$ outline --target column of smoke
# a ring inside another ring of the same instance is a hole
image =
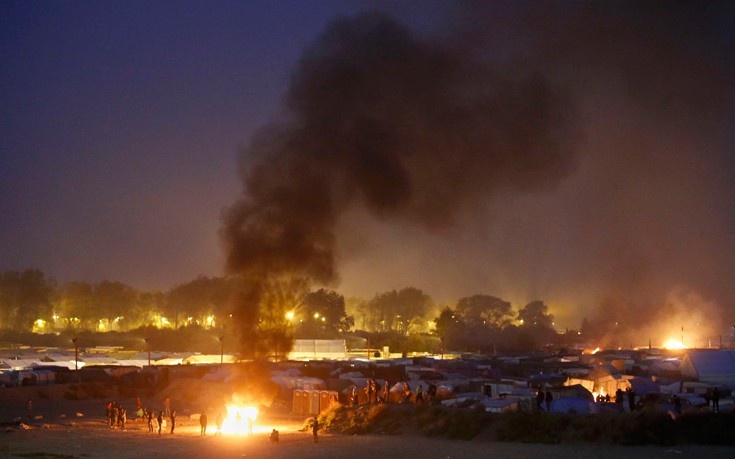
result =
[[[650,320],[673,288],[721,286],[719,293],[735,293],[721,282],[706,278],[708,257],[724,258],[714,250],[723,233],[710,229],[708,243],[692,239],[691,227],[702,229],[720,221],[717,207],[702,204],[722,182],[717,166],[723,120],[733,67],[718,60],[733,44],[712,45],[718,13],[700,5],[617,2],[613,5],[584,4],[494,3],[466,4],[457,29],[433,36],[419,36],[386,15],[372,14],[335,20],[298,62],[281,117],[262,129],[241,156],[243,198],[226,212],[222,233],[230,272],[246,275],[255,285],[278,276],[304,276],[319,284],[336,284],[339,240],[361,240],[341,230],[362,231],[369,242],[371,229],[393,225],[412,228],[409,240],[397,239],[381,245],[396,263],[405,247],[417,247],[440,234],[455,234],[486,227],[492,241],[454,251],[469,260],[446,260],[441,279],[422,278],[427,286],[466,279],[459,267],[480,256],[488,272],[507,272],[501,287],[486,276],[469,288],[501,288],[535,298],[556,294],[559,299],[594,301],[616,297],[614,307],[636,301],[636,322]],[[670,196],[675,185],[693,187],[685,198]],[[525,213],[549,223],[545,228],[524,220]],[[257,298],[250,298],[241,308],[257,308]],[[702,268],[692,280],[691,262]],[[670,251],[677,244],[687,244],[682,250]],[[436,254],[429,246],[419,251]],[[360,225],[349,225],[355,215]]]

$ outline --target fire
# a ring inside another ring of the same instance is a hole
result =
[[[601,350],[599,347],[596,347],[596,348],[592,350],[588,349],[585,349],[583,352],[583,354],[595,354]]]
[[[604,398],[606,394],[605,395],[605,391],[603,387],[601,387],[599,393],[593,391],[592,393],[594,401],[596,401],[598,400],[598,396],[600,396]]]
[[[673,339],[669,339],[664,343],[663,347],[670,350],[681,349],[686,349],[687,347],[680,341]]]
[[[240,435],[245,435],[252,432],[252,427],[259,413],[257,408],[252,406],[228,405],[227,407],[227,415],[223,422],[222,433]]]

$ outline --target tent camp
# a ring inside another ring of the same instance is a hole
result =
[[[686,377],[693,378],[699,381],[719,385],[730,388],[735,388],[735,350],[703,350],[690,350],[684,357],[680,367],[682,376]]]

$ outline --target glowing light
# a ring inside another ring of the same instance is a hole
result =
[[[288,320],[292,320],[294,317],[294,312],[292,311],[288,311],[285,315],[286,319]]]
[[[594,401],[597,401],[598,397],[599,396],[604,398],[606,395],[605,391],[603,387],[601,387],[599,391],[600,392],[597,392],[593,391],[592,393]]]
[[[32,331],[38,333],[36,332],[41,332],[46,326],[46,322],[42,319],[37,319],[34,323],[32,327]]]
[[[212,315],[206,317],[206,323],[209,327],[210,326],[213,324],[214,320],[214,316],[210,316]]]
[[[596,348],[592,350],[586,349],[583,352],[583,354],[594,354],[598,353],[601,349],[598,347],[596,347]]]
[[[318,311],[316,314],[315,312],[313,317],[316,319],[318,319],[320,315],[319,315]]]
[[[250,432],[252,432],[252,427],[259,413],[257,408],[252,406],[231,405],[227,405],[227,415],[223,422],[222,429],[222,433],[234,435],[246,435]]]
[[[679,349],[686,349],[687,347],[680,341],[673,339],[669,339],[664,343],[663,347],[666,349],[672,350]]]

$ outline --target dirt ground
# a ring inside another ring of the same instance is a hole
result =
[[[406,457],[436,458],[471,458],[490,457],[513,458],[666,458],[685,457],[732,458],[732,448],[690,445],[673,447],[632,447],[601,445],[543,445],[471,441],[467,442],[411,436],[351,436],[332,434],[320,434],[318,444],[314,444],[310,433],[300,431],[304,419],[291,416],[262,414],[256,423],[252,438],[245,436],[214,436],[212,431],[202,438],[198,422],[185,414],[178,416],[175,434],[165,432],[160,436],[148,433],[146,422],[129,421],[126,431],[108,428],[104,418],[104,401],[67,401],[53,392],[45,392],[46,398],[34,400],[34,415],[42,418],[22,421],[28,428],[15,424],[16,417],[27,417],[27,395],[35,393],[18,389],[0,389],[0,457],[65,458],[138,458],[144,457],[179,458],[230,458],[241,457],[264,458],[378,458],[382,459]],[[273,427],[280,431],[280,442],[272,445],[268,438]],[[127,406],[135,407],[134,400],[127,400]]]

